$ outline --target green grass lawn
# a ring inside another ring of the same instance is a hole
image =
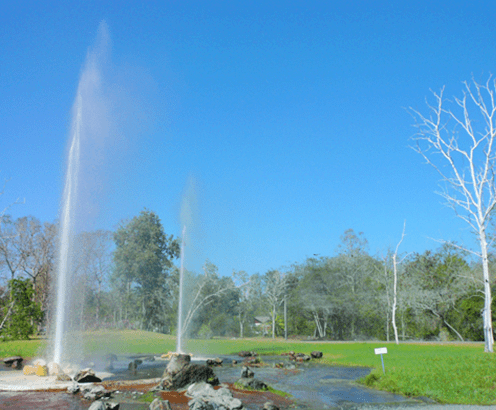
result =
[[[483,344],[444,344],[404,343],[397,345],[390,343],[317,343],[264,339],[245,339],[241,340],[214,339],[210,340],[188,340],[185,350],[199,356],[211,356],[236,353],[242,350],[254,350],[262,354],[278,354],[291,350],[308,354],[313,350],[320,350],[325,354],[321,362],[330,365],[365,366],[373,368],[372,373],[360,382],[374,388],[411,396],[426,396],[443,403],[476,404],[496,404],[496,355],[483,353]],[[102,332],[86,333],[86,345],[89,351],[144,354],[153,353],[157,354],[175,350],[175,337],[150,332],[134,331]],[[35,357],[43,350],[46,342],[40,339],[27,341],[7,342],[0,343],[0,358],[18,354],[25,357]],[[380,356],[375,355],[373,350],[378,347],[388,347],[388,354],[384,355],[386,374],[383,376]]]

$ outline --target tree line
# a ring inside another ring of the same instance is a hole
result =
[[[484,340],[482,313],[484,305],[482,265],[456,245],[446,244],[423,253],[399,254],[389,250],[377,255],[370,254],[365,234],[348,229],[341,237],[340,244],[332,256],[313,256],[299,263],[250,275],[243,271],[235,271],[228,277],[219,275],[217,266],[209,260],[205,261],[202,272],[186,272],[183,331],[187,337],[207,338],[214,337],[280,336],[332,340],[394,340],[393,327],[397,327],[399,340]],[[138,216],[124,222],[113,232],[100,230],[79,233],[75,253],[76,287],[80,296],[75,319],[83,329],[140,329],[176,335],[179,288],[179,255],[181,239],[166,234],[157,214],[145,209]],[[0,290],[0,331],[3,338],[25,338],[36,332],[48,332],[53,310],[53,287],[55,283],[57,227],[56,223],[42,223],[33,217],[11,218],[5,215],[0,222],[0,270],[2,280]]]

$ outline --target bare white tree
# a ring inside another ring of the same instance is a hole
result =
[[[479,84],[473,78],[471,83],[465,82],[463,96],[450,101],[443,98],[444,87],[440,93],[433,92],[435,105],[427,104],[430,112],[426,117],[416,110],[410,108],[412,114],[416,120],[417,134],[414,138],[416,142],[415,150],[423,156],[427,163],[433,166],[440,175],[445,184],[445,188],[440,194],[459,217],[467,223],[477,235],[481,252],[472,252],[481,258],[483,270],[484,303],[483,316],[485,352],[493,352],[494,337],[492,323],[491,304],[492,300],[488,262],[488,245],[487,230],[491,215],[496,205],[495,172],[496,149],[495,145],[496,133],[496,104],[495,100],[496,82],[490,76],[486,84]]]
[[[396,344],[399,344],[398,333],[396,322],[397,299],[398,269],[398,265],[405,259],[403,258],[398,262],[398,251],[401,244],[404,238],[405,234],[406,220],[404,224],[401,238],[396,247],[394,254],[392,255],[393,269],[393,292],[392,315],[392,325],[394,330],[395,340]]]

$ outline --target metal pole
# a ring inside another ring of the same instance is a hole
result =
[[[385,371],[383,358],[383,354],[381,354],[381,359],[383,371],[383,374],[385,374]]]

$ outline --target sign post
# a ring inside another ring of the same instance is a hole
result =
[[[387,348],[385,347],[383,348],[378,348],[374,349],[376,355],[380,354],[381,356],[382,367],[383,369],[383,374],[385,374],[385,370],[383,358],[383,354],[387,354]]]

